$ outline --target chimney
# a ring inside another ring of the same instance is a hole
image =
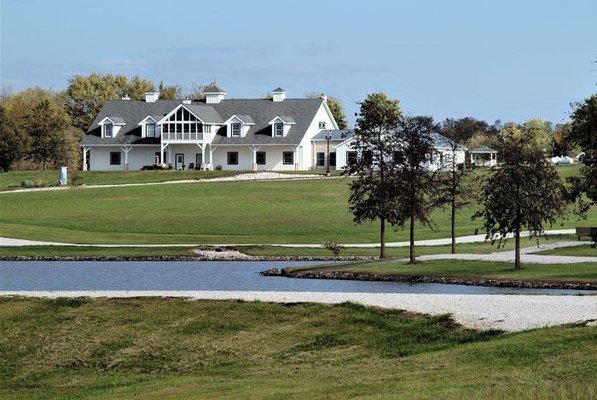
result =
[[[281,102],[285,100],[286,98],[287,93],[283,88],[279,87],[272,91],[272,98],[274,102]]]
[[[160,92],[150,91],[152,92],[145,92],[145,100],[147,103],[151,103],[157,101],[159,98]]]
[[[206,103],[211,104],[217,104],[221,102],[224,98],[227,92],[219,87],[214,83],[212,83],[205,88],[203,93],[205,96]]]

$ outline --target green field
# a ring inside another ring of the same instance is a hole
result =
[[[559,264],[524,264],[522,269],[514,270],[512,263],[483,261],[455,260],[437,260],[421,262],[413,265],[394,260],[383,261],[361,262],[335,266],[317,267],[316,271],[327,271],[350,272],[364,274],[379,274],[383,275],[452,278],[472,280],[485,280],[489,279],[531,282],[552,282],[597,283],[597,265],[593,263]],[[303,267],[296,270],[311,270],[311,267]]]
[[[336,399],[340,398],[391,399],[408,398],[593,399],[597,390],[595,355],[597,349],[597,327],[568,326],[529,331],[510,335],[464,329],[446,316],[426,316],[397,311],[374,309],[351,304],[338,305],[249,303],[229,301],[189,301],[173,299],[63,299],[53,300],[6,298],[0,300],[0,397],[15,399],[108,399],[131,398],[156,399],[232,398],[255,399]]]
[[[109,184],[138,183],[143,183],[198,179],[206,179],[215,177],[230,176],[238,173],[234,171],[180,171],[166,170],[162,171],[156,170],[154,171],[76,171],[79,178],[78,184],[94,185]],[[56,186],[58,183],[58,172],[55,170],[27,170],[25,171],[13,171],[0,173],[0,190],[15,188],[20,188],[22,181],[29,180],[34,183],[39,183],[43,186]],[[72,183],[73,174],[69,171],[69,183]]]
[[[543,251],[535,254],[548,255],[559,255],[582,256],[590,256],[597,257],[597,248],[590,245],[584,245],[580,246],[561,248]]]
[[[0,195],[0,231],[2,236],[39,240],[84,243],[130,244],[139,243],[177,243],[182,244],[205,243],[323,243],[329,241],[344,243],[378,242],[378,227],[375,223],[356,226],[347,207],[348,192],[347,179],[332,180],[229,182],[204,184],[88,189],[75,189],[63,191],[23,193],[9,193]],[[420,227],[415,234],[417,239],[449,237],[449,212],[440,209],[434,215],[436,230]],[[458,214],[457,235],[472,235],[480,226],[482,221],[472,221],[473,208],[468,208]],[[389,231],[387,241],[407,240],[407,231]],[[567,219],[552,228],[573,227],[578,223],[573,219]],[[597,224],[597,212],[591,212],[585,224]]]

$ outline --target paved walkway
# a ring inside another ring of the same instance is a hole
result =
[[[70,246],[110,247],[148,247],[152,248],[167,247],[181,247],[212,246],[270,246],[296,248],[323,248],[322,244],[305,243],[301,244],[297,243],[287,244],[270,244],[256,243],[232,244],[234,243],[222,244],[217,243],[211,244],[204,243],[180,244],[81,244],[57,242],[37,241],[4,237],[0,237],[0,246]],[[415,241],[415,246],[429,246],[448,245],[452,242],[450,238],[439,239],[419,240]],[[456,238],[456,243],[473,243],[485,241],[485,235],[481,235],[461,236]],[[346,247],[365,248],[375,248],[381,245],[378,243],[347,243],[342,245]],[[546,235],[554,235],[575,234],[574,229],[547,230]],[[390,242],[386,243],[386,247],[409,247],[409,241],[402,242]],[[520,235],[527,238],[528,232],[524,232]]]
[[[117,184],[102,184],[74,186],[54,186],[38,188],[26,188],[0,191],[0,194],[52,191],[75,189],[117,188],[122,187],[152,186],[159,185],[184,184],[210,183],[238,181],[269,181],[292,180],[321,179],[337,179],[342,177],[335,176],[331,177],[315,174],[295,174],[272,172],[256,172],[254,173],[246,173],[223,177],[206,178],[198,179],[176,180],[157,182],[131,183]]]
[[[455,320],[467,327],[479,329],[500,329],[508,331],[516,331],[577,322],[589,321],[597,319],[597,296],[583,296],[507,295],[465,295],[443,294],[407,294],[320,292],[269,292],[247,291],[42,291],[0,292],[0,295],[14,295],[34,297],[141,297],[145,296],[160,297],[182,297],[195,300],[204,299],[216,300],[233,299],[248,301],[260,301],[286,303],[291,302],[312,302],[332,304],[350,301],[366,305],[429,314],[452,314]]]

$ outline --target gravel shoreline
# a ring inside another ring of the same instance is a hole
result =
[[[597,317],[597,297],[593,296],[500,295],[415,294],[324,292],[274,292],[242,291],[8,291],[0,292],[0,296],[16,296],[50,298],[70,297],[111,298],[152,297],[171,297],[186,298],[190,300],[232,300],[289,303],[311,302],[329,304],[351,302],[389,309],[397,309],[432,315],[451,314],[458,323],[474,329],[498,329],[508,331],[517,331],[571,323],[593,323]]]
[[[331,261],[357,261],[372,260],[375,258],[364,256],[344,257],[322,256],[253,256],[249,259],[245,258],[236,258],[232,257],[224,258],[198,254],[195,256],[170,256],[166,255],[162,256],[0,256],[0,261],[320,261],[324,262]]]
[[[403,275],[380,274],[368,273],[358,273],[334,271],[298,270],[282,268],[283,269],[274,268],[260,272],[264,276],[281,276],[290,278],[309,279],[348,280],[371,281],[399,282],[406,283],[431,283],[454,284],[472,286],[507,287],[518,288],[555,289],[597,290],[597,284],[581,282],[568,282],[522,281],[498,279],[462,278],[437,277],[431,276]]]

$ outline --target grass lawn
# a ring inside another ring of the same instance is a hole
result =
[[[430,316],[368,308],[352,304],[337,305],[248,303],[229,301],[187,301],[176,299],[63,299],[53,300],[5,298],[0,301],[0,397],[15,399],[43,399],[50,398],[97,399],[135,398],[152,399],[236,398],[253,399],[275,398],[294,399],[357,398],[370,399],[406,398],[486,398],[593,399],[597,391],[595,355],[597,348],[597,327],[579,326],[557,327],[507,335],[496,332],[480,332],[462,328],[446,316]]]
[[[135,183],[143,183],[195,179],[205,179],[209,178],[236,175],[238,171],[178,171],[168,170],[162,171],[156,170],[153,171],[77,171],[78,176],[80,177],[79,184],[93,185],[106,184]],[[7,189],[13,187],[21,187],[21,181],[26,180],[41,183],[45,186],[57,186],[58,174],[57,170],[27,170],[25,171],[13,171],[0,173],[0,190]],[[71,183],[73,173],[69,172],[69,183]]]
[[[323,248],[293,248],[270,246],[245,246],[238,249],[247,254],[259,256],[331,256],[331,251]],[[514,240],[507,240],[499,249],[497,242],[493,245],[489,242],[467,243],[457,244],[457,253],[463,253],[488,254],[495,252],[514,250]],[[379,256],[380,247],[372,248],[366,248],[346,247],[341,251],[341,256],[370,256],[375,257]],[[441,245],[439,246],[415,246],[416,255],[442,254],[451,253],[451,245]],[[388,257],[397,258],[409,257],[409,247],[389,247],[386,250]],[[563,241],[575,240],[575,235],[548,235],[549,241],[542,239],[538,243],[549,243]],[[521,238],[521,247],[530,247],[537,244],[536,238],[531,239],[527,238]]]
[[[597,257],[597,248],[590,245],[582,245],[580,246],[561,248],[543,251],[535,254],[548,255],[559,255],[580,256],[590,256]]]
[[[205,184],[89,189],[78,189],[63,191],[27,193],[9,193],[0,195],[0,231],[2,236],[40,240],[82,243],[132,244],[137,243],[178,243],[182,244],[203,243],[317,243],[332,241],[343,243],[378,242],[378,224],[355,225],[347,207],[348,191],[347,179],[329,180],[237,182],[225,182]],[[449,237],[449,213],[445,210],[439,210],[433,214],[437,230],[420,227],[415,234],[417,239]],[[458,214],[457,235],[473,235],[482,222],[470,220],[474,209],[468,208]],[[387,241],[407,240],[407,231],[389,231]],[[557,224],[553,228],[574,227],[576,223],[572,218]],[[597,224],[597,212],[591,212],[587,224]]]
[[[318,267],[317,270],[326,271],[353,272],[367,274],[383,274],[403,276],[424,276],[471,279],[492,279],[524,281],[597,283],[597,265],[593,263],[563,264],[524,264],[522,269],[514,270],[513,263],[500,262],[457,260],[439,260],[427,261],[412,265],[392,260],[382,261],[366,262],[346,264],[340,266]],[[302,269],[312,269],[306,267]]]
[[[136,248],[126,247],[85,247],[63,246],[19,246],[17,247],[0,247],[0,258],[5,257],[27,256],[30,257],[129,257],[133,258],[154,257],[168,256],[173,257],[187,257],[196,256],[192,249],[187,247],[146,248],[140,247]]]

